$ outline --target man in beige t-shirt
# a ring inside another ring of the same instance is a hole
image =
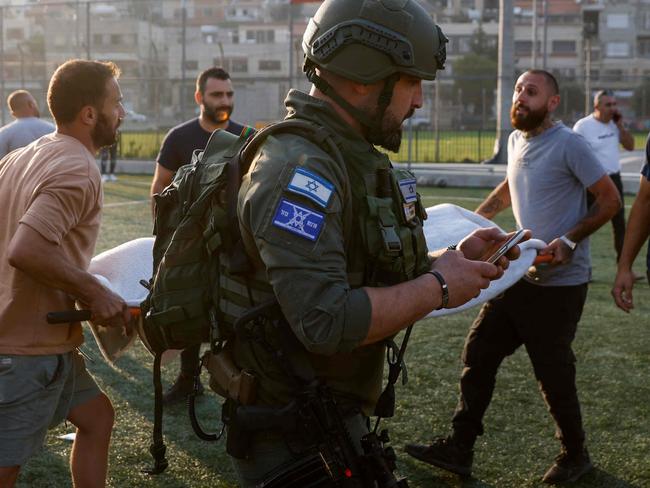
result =
[[[10,487],[15,484],[20,468],[43,443],[48,428],[66,418],[78,428],[70,462],[74,486],[104,486],[106,478],[108,450],[114,415],[111,403],[92,379],[76,349],[84,341],[80,322],[52,325],[45,321],[48,312],[74,309],[75,300],[91,311],[93,322],[107,326],[126,327],[130,318],[125,302],[86,271],[94,251],[99,229],[103,198],[100,175],[94,157],[98,149],[114,142],[117,129],[125,113],[117,80],[120,71],[114,64],[72,59],[59,67],[51,79],[48,94],[48,104],[57,126],[57,130],[10,154],[0,161],[0,309],[0,487]]]

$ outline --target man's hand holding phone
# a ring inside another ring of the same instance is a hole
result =
[[[458,246],[458,250],[462,251],[466,258],[476,260],[486,261],[497,266],[501,269],[501,275],[503,270],[507,269],[510,261],[518,258],[520,254],[517,244],[529,239],[532,236],[529,230],[522,229],[518,231],[510,233],[505,233],[495,227],[477,229],[461,241]]]

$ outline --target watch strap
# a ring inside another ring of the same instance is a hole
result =
[[[434,276],[440,284],[442,293],[441,304],[436,310],[440,310],[441,309],[446,308],[449,300],[449,295],[448,286],[444,278],[441,273],[435,270],[431,270],[426,272],[426,274],[430,274]]]
[[[576,249],[577,245],[577,243],[569,239],[566,235],[563,235],[558,238],[561,240],[573,251]]]

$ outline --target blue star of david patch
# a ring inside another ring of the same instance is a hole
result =
[[[334,189],[334,185],[323,178],[303,168],[299,167],[294,170],[292,178],[287,187],[288,190],[306,197],[313,201],[321,207],[326,208]]]
[[[285,199],[281,199],[276,210],[273,220],[273,225],[283,229],[311,241],[317,241],[324,223],[324,214],[306,208]]]

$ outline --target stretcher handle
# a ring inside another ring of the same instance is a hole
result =
[[[68,310],[66,311],[50,312],[46,314],[46,319],[49,324],[64,324],[72,322],[86,321],[90,320],[92,315],[90,310]],[[128,307],[132,318],[138,318],[141,313],[140,307]]]
[[[46,319],[49,324],[66,324],[71,322],[75,322],[84,321],[90,320],[92,315],[90,310],[68,310],[64,311],[50,312],[46,314]]]
[[[538,255],[533,262],[534,265],[551,262],[553,258],[553,254],[548,254],[546,255]]]

